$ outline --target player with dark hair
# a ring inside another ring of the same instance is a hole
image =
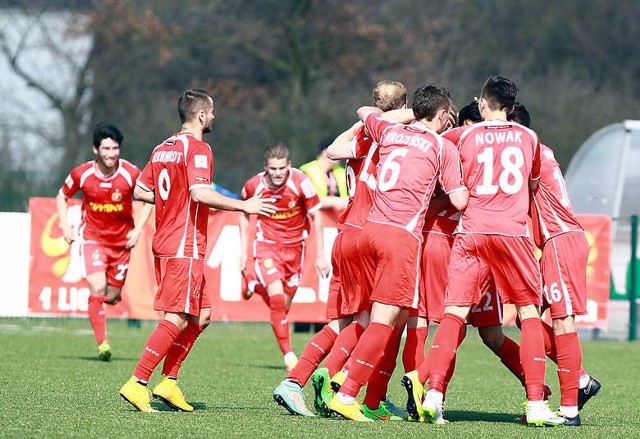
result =
[[[403,380],[409,396],[408,410],[431,423],[443,423],[443,395],[453,366],[463,327],[472,305],[480,303],[483,294],[495,285],[503,303],[515,303],[522,326],[520,358],[524,372],[528,400],[527,423],[531,425],[561,425],[566,420],[552,413],[544,403],[544,378],[545,370],[542,325],[537,307],[541,304],[540,274],[532,243],[528,236],[529,191],[537,188],[540,172],[540,147],[536,133],[526,128],[507,122],[507,115],[512,111],[518,89],[514,82],[500,76],[492,76],[485,81],[477,104],[484,121],[471,126],[463,133],[458,144],[463,170],[464,181],[470,192],[469,203],[463,212],[455,235],[448,275],[444,315],[425,360],[418,370],[428,368],[429,390],[422,401],[424,383],[405,375]]]
[[[206,90],[192,89],[183,92],[178,99],[178,110],[182,124],[180,132],[174,134],[154,149],[134,191],[135,198],[156,205],[156,230],[152,244],[158,288],[153,308],[164,313],[163,319],[154,330],[146,342],[141,356],[132,376],[120,390],[121,397],[142,412],[156,412],[150,405],[147,384],[152,373],[164,358],[162,378],[152,391],[154,397],[163,401],[172,409],[178,411],[194,411],[193,407],[187,403],[177,384],[178,371],[198,337],[210,322],[211,301],[204,286],[204,260],[207,241],[208,208],[237,211],[268,216],[274,212],[273,199],[256,196],[246,200],[239,200],[227,197],[215,191],[212,186],[213,168],[213,156],[210,145],[203,141],[204,134],[211,131],[215,116],[213,98]]]
[[[107,337],[105,304],[113,305],[119,302],[128,270],[131,250],[137,243],[144,226],[150,215],[152,206],[144,206],[136,225],[133,216],[133,190],[141,171],[136,166],[120,157],[123,135],[114,125],[100,123],[95,126],[93,134],[93,149],[96,159],[82,164],[71,170],[56,198],[56,204],[60,228],[67,243],[79,239],[83,275],[89,285],[88,315],[98,346],[98,357],[104,361],[109,361],[112,354],[110,342]],[[79,189],[82,193],[82,216],[76,237],[67,219],[68,198],[73,196]]]

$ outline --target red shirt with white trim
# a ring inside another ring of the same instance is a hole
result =
[[[531,211],[534,239],[540,249],[549,238],[571,231],[584,231],[574,214],[567,192],[564,179],[559,165],[555,159],[553,151],[541,143],[541,167],[540,184],[531,202]]]
[[[472,233],[497,234],[515,236],[529,236],[528,224],[529,196],[529,181],[540,178],[540,150],[538,136],[534,131],[516,123],[497,120],[479,122],[470,126],[461,136],[458,145],[462,164],[464,180],[470,195],[468,205],[463,213],[456,233]]]
[[[284,184],[276,188],[270,188],[267,184],[265,177],[266,172],[260,172],[245,182],[241,195],[243,201],[257,194],[263,197],[274,198],[276,211],[269,217],[258,216],[256,227],[256,240],[266,242],[289,243],[301,242],[308,236],[310,225],[308,214],[317,211],[322,206],[316,190],[307,174],[295,168],[291,168]]]
[[[377,188],[375,192],[372,207],[367,221],[396,226],[403,228],[421,240],[425,214],[436,184],[439,183],[446,193],[464,188],[460,171],[460,164],[454,149],[450,149],[452,156],[444,152],[446,140],[423,124],[415,121],[407,125],[390,121],[375,113],[371,113],[365,119],[366,130],[379,145],[380,162],[378,168]]]
[[[91,241],[110,246],[125,246],[127,241],[126,234],[134,228],[132,201],[133,189],[140,174],[140,170],[134,165],[124,159],[120,159],[116,171],[111,176],[105,177],[98,174],[96,161],[89,161],[74,168],[69,174],[60,190],[61,194],[68,198],[73,196],[78,190],[82,191],[83,199],[81,221],[78,232],[80,239],[85,242]]]
[[[207,143],[186,132],[175,134],[154,149],[149,161],[143,170],[138,184],[141,188],[154,191],[155,205],[156,230],[153,241],[152,248],[155,257],[172,258],[178,257],[204,259],[207,241],[207,229],[209,206],[191,200],[190,191],[198,187],[212,187],[212,179],[214,166],[211,148]]]
[[[339,218],[339,224],[347,224],[355,227],[362,228],[367,219],[371,207],[376,184],[376,170],[379,160],[378,144],[367,134],[363,125],[356,132],[352,145],[352,153],[354,158],[347,160],[346,165],[347,184],[350,198],[348,206]]]

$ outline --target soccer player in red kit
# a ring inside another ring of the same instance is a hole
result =
[[[161,381],[153,388],[152,395],[177,411],[193,411],[193,407],[187,403],[177,384],[178,371],[199,335],[210,322],[211,302],[204,288],[204,260],[207,241],[207,228],[209,208],[255,213],[268,216],[275,211],[272,199],[256,197],[246,200],[238,200],[224,196],[212,189],[213,155],[210,147],[203,139],[204,134],[210,132],[215,118],[213,98],[206,90],[193,89],[182,92],[178,101],[178,110],[182,124],[181,130],[156,147],[142,173],[134,192],[136,198],[156,205],[156,232],[152,243],[158,287],[153,308],[164,313],[164,317],[147,340],[133,375],[120,390],[121,397],[142,412],[156,412],[150,405],[147,384],[151,374],[164,358]]]
[[[109,361],[112,353],[106,330],[106,316],[104,304],[114,305],[120,301],[122,288],[126,278],[130,257],[130,251],[137,243],[141,232],[151,213],[152,206],[144,205],[138,223],[134,224],[132,201],[135,184],[141,172],[135,165],[119,157],[123,136],[116,126],[100,123],[93,129],[93,149],[96,159],[82,164],[71,170],[56,198],[56,204],[60,227],[67,243],[74,241],[76,237],[67,220],[68,199],[80,190],[82,194],[82,213],[77,235],[79,240],[83,274],[89,286],[88,315],[98,346],[99,358],[104,361]]]
[[[437,135],[449,125],[449,111],[452,105],[448,89],[438,85],[424,85],[414,92],[412,108],[415,120],[407,125],[386,120],[375,107],[361,107],[357,114],[364,123],[368,133],[379,146],[380,159],[376,188],[371,210],[359,237],[358,246],[362,258],[363,278],[373,279],[371,322],[361,337],[351,355],[352,364],[343,385],[329,405],[329,409],[345,418],[363,422],[373,421],[361,413],[356,397],[361,387],[367,383],[398,322],[405,322],[408,309],[417,307],[417,288],[421,241],[421,232],[426,211],[436,183],[440,183],[458,209],[464,209],[468,194],[461,180],[459,161],[444,163],[442,159],[443,138]]]
[[[291,347],[290,332],[287,316],[294,296],[299,286],[306,241],[311,225],[307,216],[311,215],[316,241],[316,270],[320,276],[325,277],[330,274],[330,266],[324,254],[323,225],[319,210],[322,204],[309,177],[301,171],[291,167],[288,147],[281,142],[265,147],[264,164],[264,171],[257,174],[245,182],[241,197],[245,200],[258,194],[275,199],[276,212],[269,217],[257,219],[256,237],[253,243],[254,269],[258,284],[267,292],[260,295],[270,309],[271,325],[288,371],[294,368],[298,360]],[[240,240],[242,249],[241,268],[247,278],[248,284],[255,290],[255,282],[252,278],[253,272],[246,273],[246,252],[249,230],[249,214],[240,217]]]
[[[327,302],[326,316],[329,323],[307,343],[298,363],[283,382],[274,390],[274,399],[292,413],[309,416],[308,410],[298,403],[303,401],[301,390],[313,372],[313,384],[316,397],[314,403],[317,414],[329,416],[328,405],[333,394],[329,384],[330,377],[341,369],[368,323],[370,306],[368,296],[361,294],[359,275],[359,258],[357,254],[357,236],[367,218],[375,185],[375,170],[379,158],[376,144],[364,131],[363,124],[359,121],[337,137],[326,150],[327,156],[333,160],[347,160],[346,168],[349,203],[338,219],[338,233],[332,249],[332,259],[333,275]],[[398,82],[385,80],[377,83],[372,92],[374,104],[384,111],[406,107],[406,87]],[[386,413],[388,407],[395,407],[386,400],[380,409]],[[316,370],[317,366],[328,355],[325,366]]]
[[[430,366],[429,390],[420,406],[420,391],[414,402],[427,422],[444,423],[442,408],[447,372],[454,362],[461,331],[471,306],[478,303],[493,279],[503,302],[515,304],[522,324],[520,359],[524,370],[528,400],[527,423],[531,425],[560,425],[566,420],[554,414],[543,402],[545,363],[542,323],[537,308],[541,303],[540,275],[533,244],[528,236],[529,191],[536,188],[540,174],[539,141],[535,132],[506,120],[508,113],[512,110],[517,92],[516,84],[502,76],[492,76],[485,81],[478,104],[484,121],[471,126],[462,135],[458,144],[463,170],[464,181],[470,192],[468,204],[462,215],[455,237],[449,269],[445,302],[445,313],[427,355]],[[414,388],[420,389],[422,383],[415,383]]]
[[[543,309],[549,309],[552,321],[552,327],[544,323],[547,352],[551,359],[557,363],[561,395],[560,412],[568,421],[565,425],[578,426],[582,423],[578,412],[586,401],[599,391],[600,383],[588,375],[582,368],[582,353],[579,338],[575,328],[574,315],[587,315],[586,272],[589,250],[589,245],[582,227],[573,213],[562,173],[551,149],[541,143],[541,174],[539,187],[531,200],[531,212],[534,240],[541,252],[540,266],[542,274],[543,290]],[[509,118],[529,128],[531,119],[530,115],[524,104],[517,103]]]

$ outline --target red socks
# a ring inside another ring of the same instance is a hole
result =
[[[272,328],[281,351],[284,355],[292,351],[290,337],[290,330],[288,321],[285,296],[282,293],[269,297],[270,316]]]
[[[338,336],[334,330],[329,327],[329,325],[325,325],[319,332],[312,337],[306,345],[299,359],[297,364],[291,372],[286,377],[298,383],[303,387],[308,381],[310,377],[325,357],[329,354],[330,350]]]
[[[147,382],[155,369],[160,362],[166,355],[173,343],[178,337],[181,331],[175,324],[167,320],[162,320],[151,334],[146,343],[142,354],[133,374],[137,379],[142,381]]]
[[[367,383],[366,394],[363,403],[371,409],[376,410],[379,406],[381,401],[385,399],[388,389],[388,385],[395,368],[401,341],[401,334],[404,328],[395,327],[389,340],[386,347],[384,349],[384,353],[374,370]]]
[[[407,328],[407,333],[402,358],[404,370],[406,373],[414,370],[424,361],[425,355],[424,351],[429,328],[426,325],[425,327],[411,328]]]
[[[538,318],[529,318],[521,321],[521,334],[520,359],[525,375],[525,388],[529,401],[542,401],[544,392],[545,364],[546,359],[545,354],[543,329],[542,321]]]
[[[90,323],[93,329],[98,346],[107,339],[106,334],[106,312],[104,308],[104,297],[101,296],[89,295],[88,302],[88,315]]]
[[[556,336],[555,339],[557,351],[557,357],[558,373],[561,395],[560,406],[565,407],[572,407],[578,405],[578,396],[579,380],[581,373],[582,354],[580,342],[577,332],[573,332]]]
[[[163,367],[162,374],[177,379],[178,373],[182,363],[190,351],[198,336],[203,332],[203,328],[193,321],[189,320],[188,325],[173,343],[166,355]]]
[[[447,313],[444,316],[436,332],[428,353],[425,360],[418,370],[419,375],[421,382],[425,371],[430,369],[427,375],[429,379],[429,390],[434,389],[444,394],[454,367],[456,358],[456,352],[458,347],[463,339],[461,333],[465,324],[465,320],[453,314]]]
[[[331,377],[341,370],[350,356],[359,339],[366,329],[357,322],[353,322],[341,331],[338,335],[331,351],[325,362],[325,367],[327,367],[330,378]]]
[[[520,381],[523,386],[525,386],[525,380],[524,371],[521,364],[520,357],[520,346],[514,341],[508,337],[505,336],[504,343],[495,354],[500,358],[502,362],[513,374]]]
[[[352,356],[353,360],[347,377],[339,392],[355,397],[364,384],[368,382],[372,374],[374,369],[381,358],[381,354],[385,349],[393,331],[392,327],[379,323],[371,323],[362,335],[360,340],[353,351]]]

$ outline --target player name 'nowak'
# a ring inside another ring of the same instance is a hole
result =
[[[178,162],[182,160],[183,153],[175,151],[158,151],[153,154],[151,161],[154,163],[159,162]]]
[[[480,133],[476,133],[475,138],[476,144],[490,144],[507,142],[511,142],[522,143],[522,132],[509,130],[509,131],[490,132]]]

